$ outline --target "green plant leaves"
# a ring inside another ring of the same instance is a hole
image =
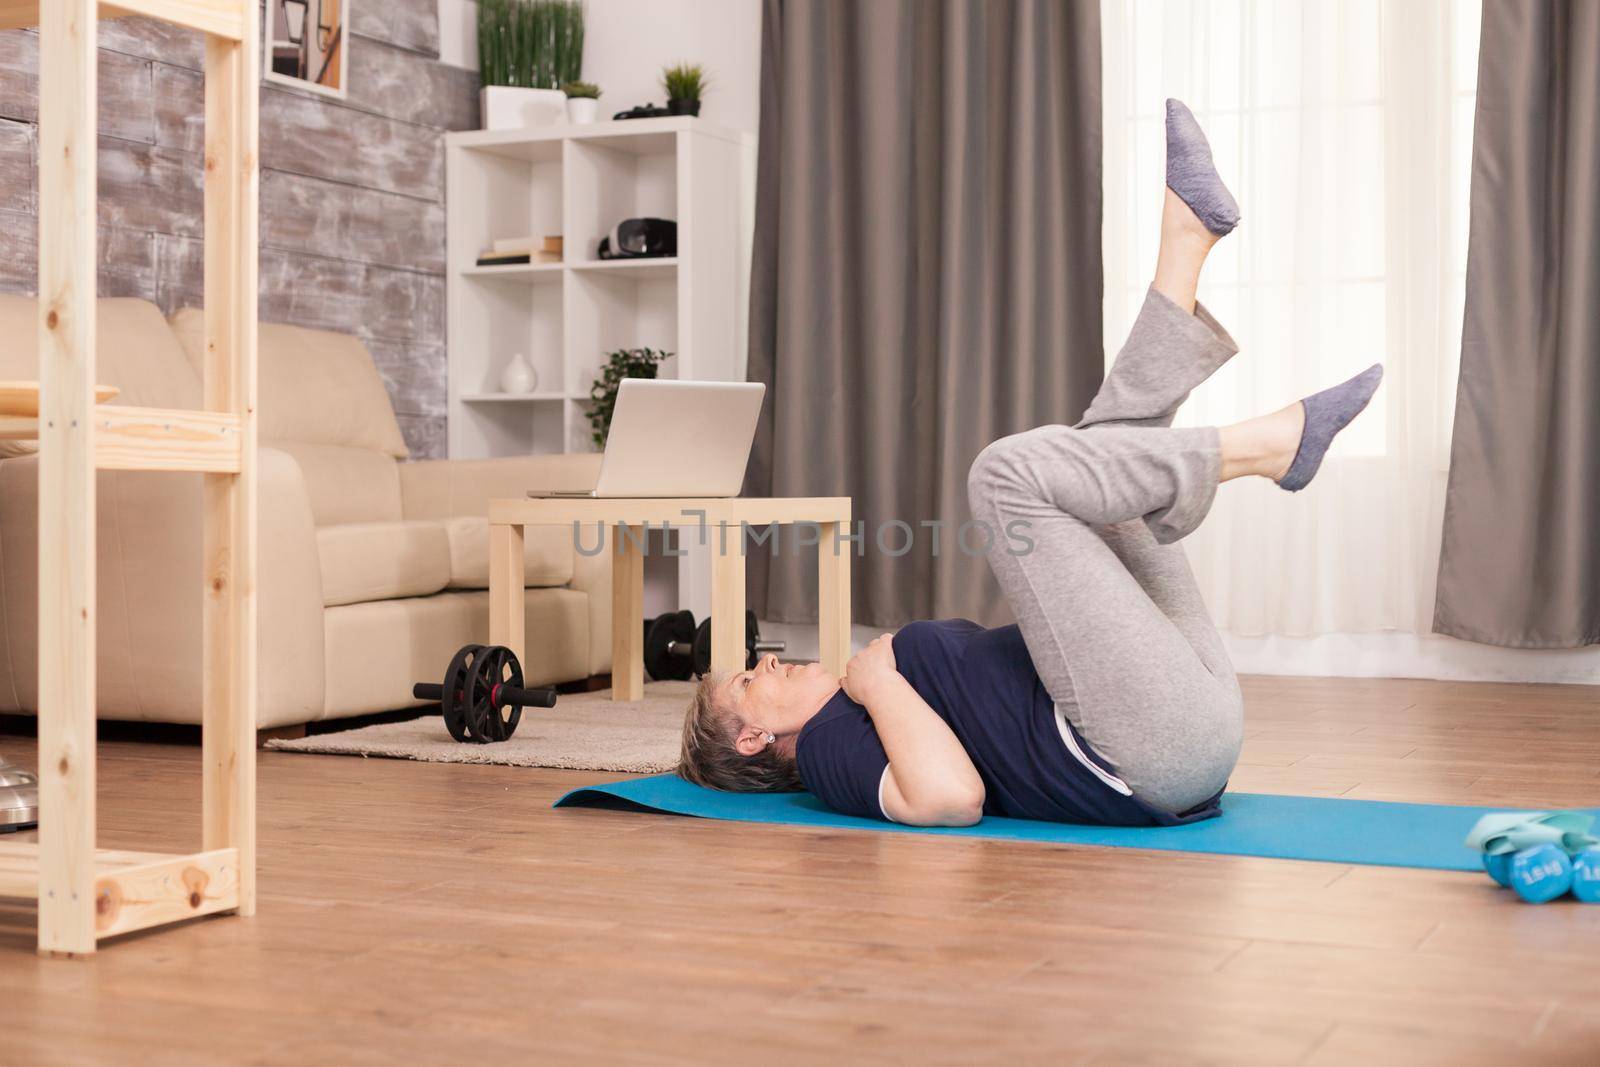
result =
[[[599,377],[593,381],[590,392],[591,405],[588,414],[592,439],[597,448],[604,450],[621,382],[627,378],[656,379],[659,364],[671,357],[671,352],[646,348],[611,351]]]
[[[581,79],[584,26],[583,0],[478,0],[478,43],[481,81],[484,86],[509,86],[554,89]]]
[[[704,67],[699,64],[680,63],[662,70],[662,84],[669,100],[700,100],[711,82]]]

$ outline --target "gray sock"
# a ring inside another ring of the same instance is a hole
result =
[[[1383,369],[1381,364],[1376,364],[1345,382],[1307,397],[1301,401],[1305,414],[1304,428],[1297,453],[1289,469],[1277,483],[1281,488],[1293,492],[1304,488],[1314,477],[1334,437],[1366,407],[1382,380]]]
[[[1226,235],[1236,226],[1241,217],[1238,205],[1216,171],[1209,144],[1195,117],[1181,101],[1169,98],[1166,102],[1166,183],[1193,211],[1210,232],[1218,236]]]

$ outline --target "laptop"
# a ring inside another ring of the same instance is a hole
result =
[[[714,381],[687,381],[628,378],[621,381],[596,486],[590,491],[528,490],[529,497],[602,498],[675,497],[733,497],[740,493],[765,390],[764,384]]]

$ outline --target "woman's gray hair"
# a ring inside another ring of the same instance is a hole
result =
[[[705,676],[697,686],[685,717],[680,760],[676,773],[691,783],[727,792],[792,792],[804,790],[794,759],[779,752],[769,744],[752,757],[738,751],[736,744],[740,723],[730,710],[718,706],[716,699],[719,686],[729,677],[728,672],[714,672]]]

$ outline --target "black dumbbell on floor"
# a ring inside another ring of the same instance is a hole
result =
[[[711,661],[711,620],[707,619],[696,626],[692,612],[685,610],[662,615],[645,622],[644,665],[651,678],[657,680],[686,680],[709,673]],[[746,669],[754,667],[762,654],[784,652],[787,644],[782,641],[762,641],[754,612],[747,610],[745,622]]]
[[[514,733],[524,707],[553,707],[557,699],[556,690],[549,688],[524,689],[520,665],[515,654],[505,647],[468,644],[459,650],[448,666],[443,684],[418,683],[412,688],[415,699],[438,701],[448,730],[456,741],[482,743],[505,741]]]

